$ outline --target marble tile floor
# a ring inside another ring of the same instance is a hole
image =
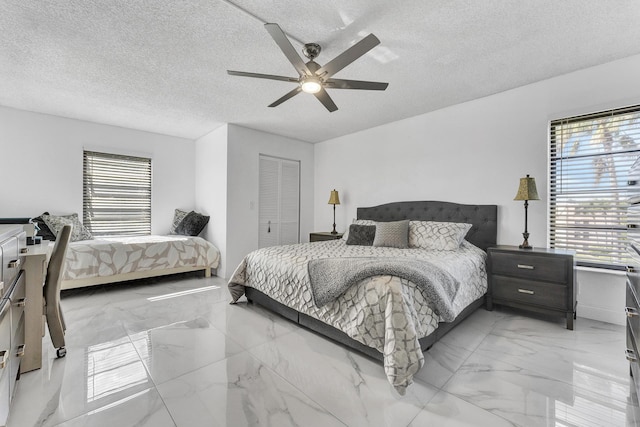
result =
[[[565,330],[563,319],[542,319],[503,309],[490,312],[480,309],[425,354],[426,363],[405,396],[399,396],[388,383],[379,364],[258,307],[244,303],[231,306],[224,279],[189,275],[65,292],[61,300],[67,324],[67,357],[58,360],[47,335],[44,339],[43,369],[21,375],[8,426],[154,426],[311,426],[613,426],[640,425],[640,410],[636,396],[631,390],[625,351],[625,328],[578,317],[575,331]]]

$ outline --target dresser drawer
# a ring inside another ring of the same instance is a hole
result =
[[[568,279],[567,274],[567,260],[560,257],[552,257],[531,255],[515,254],[496,252],[491,252],[492,273],[495,274],[513,276],[521,278],[537,280],[560,283],[566,283]]]
[[[567,310],[567,293],[568,291],[566,286],[549,283],[538,282],[530,280],[501,276],[493,276],[492,289],[492,293],[493,297],[496,301],[503,300],[525,303],[525,304],[543,306],[547,308]]]
[[[626,297],[625,310],[628,327],[632,335],[629,337],[635,347],[638,348],[640,343],[636,340],[640,337],[640,305],[638,301],[637,295],[631,287],[629,282],[627,282],[626,291]],[[628,347],[632,349],[634,347]]]
[[[10,396],[10,366],[11,344],[11,326],[10,305],[8,300],[1,299],[0,302],[0,386],[0,425],[5,426],[9,414]]]
[[[14,284],[9,291],[8,298],[11,305],[10,312],[12,324],[12,337],[16,336],[16,332],[21,318],[23,316],[25,303],[25,275],[24,270],[21,270]]]

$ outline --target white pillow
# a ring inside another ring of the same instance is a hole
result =
[[[409,226],[409,248],[418,248],[434,250],[454,250],[459,248],[467,233],[473,224],[448,222],[422,221],[410,221]]]

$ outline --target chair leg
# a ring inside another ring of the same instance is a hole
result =
[[[64,332],[66,332],[66,325],[62,309],[60,303],[58,306],[58,311],[61,325]]]

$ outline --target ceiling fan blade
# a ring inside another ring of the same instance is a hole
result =
[[[301,88],[299,86],[294,89],[283,96],[268,106],[269,107],[275,107],[279,105],[289,99],[301,92]]]
[[[317,99],[326,107],[329,112],[333,112],[337,110],[338,110],[338,108],[324,88],[322,88],[319,92],[315,93],[314,94]]]
[[[239,76],[268,79],[275,80],[291,82],[297,83],[299,79],[290,77],[274,75],[247,72],[239,71],[227,70],[228,75]]]
[[[374,90],[384,90],[388,87],[388,83],[379,82],[363,81],[354,80],[336,79],[328,79],[325,83],[325,87],[335,89],[351,89]]]
[[[354,45],[349,48],[319,69],[316,71],[316,75],[325,79],[330,77],[350,64],[380,43],[380,41],[374,34],[370,34]]]
[[[300,56],[296,51],[287,37],[278,24],[272,23],[266,23],[264,26],[285,55],[298,72],[300,76],[310,76],[313,74],[308,68]]]

